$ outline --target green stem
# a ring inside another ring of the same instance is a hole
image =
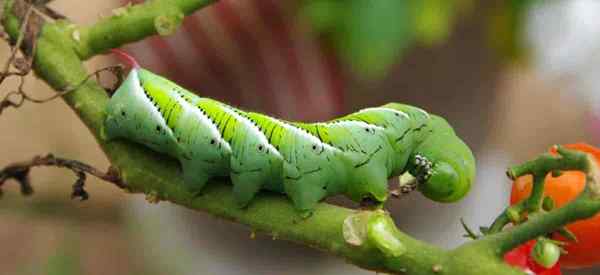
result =
[[[541,175],[534,175],[532,191],[529,197],[526,201],[525,209],[531,213],[537,212],[541,210],[544,192],[546,174]]]
[[[527,241],[553,232],[565,225],[575,221],[592,217],[600,210],[600,201],[591,198],[590,194],[586,191],[581,194],[578,198],[563,207],[551,211],[547,213],[538,214],[532,217],[526,222],[505,230],[496,234],[489,235],[481,241],[497,248],[496,252],[500,255]]]
[[[545,154],[533,160],[509,169],[508,176],[513,179],[528,174],[533,175],[534,181],[531,195],[525,200],[513,206],[508,207],[494,222],[486,238],[481,241],[496,248],[496,254],[501,255],[517,246],[531,239],[557,231],[564,230],[563,226],[577,220],[592,217],[600,210],[600,200],[593,189],[598,183],[597,165],[592,156],[581,152],[569,150],[559,147],[557,156]],[[575,200],[563,207],[544,213],[542,206],[545,176],[554,171],[565,171],[567,170],[580,170],[586,173],[586,189]],[[527,221],[507,230],[501,231],[510,221],[507,214],[510,208],[521,214],[527,210],[529,216]]]
[[[141,40],[149,36],[157,34],[156,20],[162,16],[169,18],[173,18],[175,24],[180,24],[183,17],[216,1],[217,0],[174,0],[170,1],[148,1],[142,5],[136,5],[128,6],[113,10],[114,15],[103,19],[91,26],[87,27],[74,27],[69,31],[79,33],[71,37],[78,37],[75,42],[75,50],[81,59],[85,60],[95,55],[104,53],[110,49],[119,47],[125,44]]]
[[[509,216],[508,212],[511,211],[516,211],[517,213],[521,213],[525,208],[525,201],[521,202],[519,202],[519,203],[509,207],[506,209],[497,217],[489,228],[486,232],[483,233],[488,234],[492,234],[497,233],[503,230],[505,226],[511,222],[513,222],[512,221]]]

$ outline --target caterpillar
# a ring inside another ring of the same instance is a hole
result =
[[[211,178],[227,176],[232,180],[234,200],[241,207],[247,206],[259,190],[264,189],[282,193],[288,196],[297,210],[303,213],[310,213],[318,202],[331,195],[342,194],[355,201],[368,199],[383,203],[388,196],[388,179],[408,172],[416,178],[416,188],[428,198],[438,202],[455,202],[468,193],[475,175],[475,159],[470,149],[456,134],[446,120],[416,107],[398,103],[390,103],[379,107],[369,108],[329,121],[310,123],[285,121],[262,114],[243,110],[209,98],[203,98],[158,75],[140,67],[133,58],[118,50],[112,50],[131,64],[132,69],[110,99],[106,111],[104,130],[107,139],[123,138],[145,145],[153,150],[176,158],[181,165],[185,187],[192,192],[200,192]]]

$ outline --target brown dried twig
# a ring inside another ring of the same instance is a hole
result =
[[[9,77],[19,77],[19,83],[16,91],[9,92],[0,102],[0,114],[2,114],[3,110],[9,107],[19,107],[26,101],[37,103],[45,103],[75,90],[85,83],[93,75],[99,78],[98,74],[103,71],[117,71],[115,66],[108,67],[98,70],[91,74],[83,81],[78,85],[72,88],[66,88],[60,91],[48,98],[42,99],[36,99],[26,94],[23,89],[25,78],[31,71],[35,55],[37,36],[41,27],[40,15],[44,15],[54,19],[64,18],[65,17],[44,5],[52,0],[32,0],[26,7],[22,7],[20,11],[24,10],[23,19],[19,30],[19,34],[14,45],[9,41],[11,52],[0,73],[0,85]],[[17,52],[22,48],[24,57],[17,57]],[[120,69],[116,74],[120,82],[122,74]],[[17,70],[10,70],[12,66]]]
[[[107,172],[103,172],[85,163],[75,160],[60,158],[56,157],[51,154],[43,156],[37,156],[28,161],[16,163],[9,165],[0,171],[0,188],[7,180],[12,179],[18,182],[20,186],[22,194],[29,195],[33,193],[33,189],[30,183],[29,176],[31,167],[46,166],[52,166],[66,168],[74,172],[77,177],[76,181],[73,185],[72,198],[79,198],[84,201],[90,197],[84,187],[87,173],[105,181],[112,183],[122,189],[126,189],[127,185],[122,180],[116,168],[110,166]]]
[[[37,103],[45,103],[55,99],[78,89],[88,81],[91,77],[95,76],[97,81],[100,82],[100,73],[106,71],[113,73],[118,78],[114,86],[110,88],[106,88],[111,94],[122,81],[123,77],[123,68],[120,64],[114,66],[110,66],[99,69],[90,74],[82,81],[77,85],[73,87],[68,87],[62,90],[57,91],[55,94],[47,98],[39,99],[34,98],[27,94],[23,89],[25,82],[24,76],[20,77],[19,84],[16,91],[9,92],[0,102],[0,115],[6,108],[11,107],[18,108],[26,101]]]

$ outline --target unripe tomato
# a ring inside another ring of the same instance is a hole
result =
[[[565,247],[568,254],[561,256],[560,262],[563,267],[574,268],[586,267],[594,265],[600,264],[600,213],[592,218],[575,222],[567,226],[570,231],[574,233],[579,242],[569,242]],[[556,207],[560,207],[572,200],[585,188],[585,174],[579,171],[565,171],[560,177],[554,177],[550,174],[546,176],[544,193],[552,198],[555,202]],[[528,175],[516,179],[513,185],[511,195],[511,204],[514,204],[528,197],[531,191],[532,185],[532,176]],[[584,143],[579,143],[575,144],[564,145],[564,147],[580,151],[586,152],[594,156],[597,162],[600,163],[600,149]],[[555,236],[556,239],[567,241],[561,236]]]
[[[561,275],[560,267],[560,263],[557,263],[552,266],[553,267],[547,268],[540,265],[533,259],[532,254],[537,241],[535,240],[530,240],[530,241],[510,251],[504,255],[504,259],[506,263],[512,266],[516,267],[525,271],[529,274],[542,275]]]

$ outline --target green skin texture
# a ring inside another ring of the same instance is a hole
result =
[[[301,213],[310,214],[318,202],[329,196],[343,194],[356,202],[369,198],[383,203],[388,197],[388,179],[408,172],[417,177],[419,190],[427,197],[437,202],[451,202],[459,200],[467,194],[475,175],[475,161],[472,153],[444,119],[408,105],[392,103],[376,108],[369,108],[328,122],[310,123],[288,122],[257,113],[243,111],[211,99],[201,98],[168,80],[141,68],[134,68],[108,103],[104,131],[109,139],[124,138],[143,144],[156,151],[167,154],[179,160],[182,167],[185,185],[190,191],[200,192],[208,180],[215,177],[230,176],[236,201],[240,207],[246,207],[259,190],[264,189],[285,193]],[[427,161],[429,166],[419,162],[417,158]]]

